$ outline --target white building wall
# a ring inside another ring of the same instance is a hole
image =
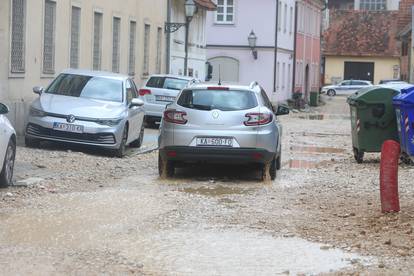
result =
[[[205,47],[206,43],[205,32],[206,11],[198,7],[198,10],[190,24],[189,37],[189,44],[188,67],[189,73],[203,81],[206,76],[206,51]],[[171,45],[170,68],[170,74],[184,75],[185,44],[185,27],[183,27],[171,34]],[[171,22],[178,23],[184,23],[186,19],[185,17],[184,0],[173,0],[172,5]]]
[[[137,85],[141,85],[147,77],[142,73],[143,63],[144,25],[148,23],[151,27],[150,39],[149,73],[155,73],[157,56],[157,37],[158,27],[163,30],[167,9],[166,0],[123,0],[121,6],[118,1],[106,0],[56,0],[55,62],[55,74],[44,74],[42,68],[43,40],[44,0],[26,0],[25,37],[25,73],[11,73],[10,67],[11,7],[12,0],[1,0],[0,5],[0,70],[0,101],[8,105],[11,109],[9,117],[20,135],[23,130],[29,104],[36,96],[32,91],[32,87],[37,86],[45,87],[63,70],[70,66],[70,45],[71,11],[73,5],[81,8],[80,52],[79,69],[92,69],[93,31],[93,18],[95,11],[103,13],[102,48],[102,70],[111,71],[112,67],[112,50],[113,16],[121,18],[120,37],[120,73],[128,74],[130,20],[136,21],[135,74],[134,78]],[[161,46],[162,64],[165,60],[165,39],[161,39]]]

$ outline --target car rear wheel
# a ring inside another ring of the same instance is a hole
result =
[[[136,148],[140,148],[141,147],[143,142],[145,129],[144,124],[143,124],[141,128],[139,138],[131,143],[131,146]]]
[[[2,170],[0,174],[0,187],[8,187],[8,186],[12,185],[13,174],[14,166],[16,151],[16,145],[14,141],[10,140],[8,145],[7,148]]]
[[[161,154],[159,152],[158,161],[158,167],[159,175],[162,179],[166,179],[174,176],[175,172],[175,167],[174,162],[170,160],[166,160],[162,158]]]
[[[331,89],[327,91],[327,95],[330,96],[335,96],[336,94],[335,90]]]

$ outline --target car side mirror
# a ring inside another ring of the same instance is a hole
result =
[[[8,106],[7,106],[4,104],[0,103],[0,115],[3,115],[9,113],[9,109]]]
[[[42,94],[44,89],[42,88],[44,87],[42,87],[37,86],[33,88],[33,92],[36,94],[41,95]]]
[[[281,105],[279,106],[278,106],[276,114],[278,116],[284,115],[288,115],[290,112],[290,111],[289,107]]]
[[[135,99],[132,99],[130,104],[129,106],[130,108],[135,107],[140,107],[144,105],[144,101],[138,98],[133,98]]]

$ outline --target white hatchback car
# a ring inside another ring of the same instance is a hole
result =
[[[14,164],[16,152],[16,135],[15,131],[13,127],[9,121],[5,116],[9,111],[8,107],[0,102],[0,169],[0,187],[6,187],[12,184]]]

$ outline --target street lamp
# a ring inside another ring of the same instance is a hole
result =
[[[252,50],[252,54],[255,60],[257,60],[258,56],[258,53],[256,49],[257,39],[257,37],[253,30],[252,30],[248,37],[248,41],[250,49]]]
[[[184,69],[184,75],[187,76],[188,74],[188,56],[189,36],[189,32],[190,22],[191,22],[193,18],[195,13],[197,12],[197,8],[193,0],[186,0],[185,5],[184,3],[185,10],[186,22],[184,23],[176,23],[166,22],[165,25],[165,32],[168,33],[173,33],[177,31],[182,27],[184,26],[186,30],[185,31],[185,48]]]

